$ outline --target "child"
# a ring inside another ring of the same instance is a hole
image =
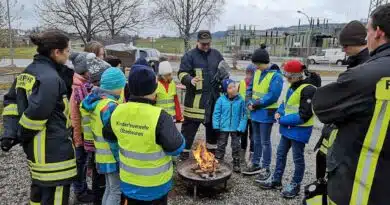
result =
[[[94,88],[91,94],[86,97],[82,103],[82,107],[86,110],[92,113],[91,126],[95,139],[96,156],[95,156],[97,169],[99,174],[104,174],[105,176],[106,186],[102,201],[103,205],[119,204],[121,199],[120,184],[118,162],[119,161],[118,156],[111,154],[116,153],[107,141],[104,140],[103,135],[103,128],[108,122],[112,113],[117,106],[120,95],[124,88],[126,83],[126,78],[121,70],[117,68],[111,67],[105,71],[102,75],[100,83],[100,87]]]
[[[253,155],[253,146],[252,129],[249,110],[247,110],[247,118],[248,116],[247,125],[245,131],[241,137],[241,160],[245,161],[245,156],[248,143],[248,135],[249,133],[250,147],[249,152],[250,150],[249,160],[250,162]],[[253,64],[249,64],[247,67],[246,71],[246,75],[245,79],[240,81],[239,90],[239,92],[243,100],[246,100],[246,91],[248,86],[250,82],[253,77],[254,73],[256,70],[256,66]]]
[[[156,92],[156,106],[163,108],[167,113],[171,115],[176,122],[181,122],[183,119],[181,111],[180,104],[176,91],[176,85],[172,78],[172,74],[173,70],[170,63],[167,61],[163,61],[159,63],[159,65],[158,86]]]
[[[116,67],[122,70],[122,71],[126,76],[125,70],[126,69],[122,68],[122,61],[118,57],[109,55],[105,57],[107,58],[103,59],[113,67]],[[124,103],[127,101],[127,96],[129,95],[128,84],[127,82],[124,90],[121,94],[121,98],[120,98],[119,102]]]
[[[260,183],[260,187],[264,189],[281,189],[282,185],[281,181],[284,171],[288,153],[290,148],[292,148],[295,167],[294,175],[292,181],[283,189],[282,196],[285,198],[294,198],[300,193],[300,187],[304,174],[305,169],[304,152],[305,144],[308,142],[312,132],[314,121],[311,102],[316,90],[316,89],[313,85],[309,84],[312,80],[308,79],[309,78],[304,79],[304,65],[299,61],[294,60],[287,62],[284,66],[284,75],[291,85],[287,92],[284,102],[280,106],[274,118],[279,122],[280,126],[281,139],[278,147],[275,171],[271,180],[265,181],[256,181]]]
[[[278,66],[274,64],[270,64],[270,60],[268,52],[264,49],[259,48],[255,51],[252,57],[252,62],[258,68],[248,86],[247,93],[248,108],[251,112],[251,119],[253,132],[254,152],[251,165],[242,173],[246,175],[252,175],[259,174],[258,179],[266,179],[271,175],[270,168],[272,154],[271,137],[272,126],[275,122],[274,115],[278,107],[277,102],[281,94],[283,86],[283,79]],[[262,165],[260,163],[262,159]]]
[[[246,125],[247,121],[247,114],[245,106],[245,102],[239,94],[238,96],[236,85],[234,81],[230,79],[225,79],[222,83],[223,90],[224,94],[217,100],[214,111],[213,116],[213,129],[220,133],[218,139],[217,143],[216,158],[222,161],[224,158],[226,146],[228,141],[229,135],[231,136],[231,141],[233,160],[233,170],[238,173],[241,172],[240,163],[240,134],[245,132]]]
[[[73,131],[73,140],[75,148],[76,156],[77,169],[78,173],[75,182],[73,183],[76,200],[80,203],[90,203],[94,201],[94,197],[91,190],[88,189],[86,181],[86,169],[87,153],[85,148],[84,150],[84,142],[82,129],[81,122],[81,114],[79,109],[81,102],[90,92],[93,86],[93,85],[89,83],[90,75],[87,65],[87,61],[97,57],[92,53],[80,52],[82,53],[72,53],[70,56],[75,72],[73,79],[72,94],[70,100],[70,106],[71,116]]]

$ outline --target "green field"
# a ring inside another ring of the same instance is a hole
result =
[[[161,39],[156,39],[154,43],[146,39],[142,39],[136,40],[135,45],[138,47],[150,48],[154,47],[163,53],[171,53],[180,54],[184,53],[184,43],[182,39],[176,38],[159,38]],[[14,49],[14,59],[31,59],[36,52],[36,47],[22,47]],[[212,46],[223,52],[225,48],[224,49],[225,40],[215,40]],[[0,48],[0,59],[5,58],[10,58],[10,53],[8,48]],[[196,41],[192,40],[190,44],[194,48],[196,44]]]
[[[34,55],[36,52],[36,47],[23,47],[19,48],[15,48],[14,51],[15,51],[14,54],[15,59],[31,59]],[[0,58],[10,58],[10,53],[8,48],[0,48]]]

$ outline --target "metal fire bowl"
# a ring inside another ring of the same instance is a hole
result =
[[[224,162],[220,162],[220,166],[219,171],[214,178],[211,178],[207,179],[203,178],[194,172],[192,168],[193,168],[196,163],[196,161],[192,159],[190,159],[178,165],[177,170],[179,175],[184,179],[192,183],[197,186],[203,186],[207,187],[214,186],[225,183],[231,177],[232,173],[232,171],[229,165]]]

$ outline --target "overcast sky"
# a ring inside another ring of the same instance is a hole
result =
[[[256,28],[263,29],[281,26],[297,25],[300,17],[303,23],[307,23],[306,17],[296,12],[298,10],[302,10],[310,16],[330,19],[329,22],[346,22],[352,20],[359,20],[363,18],[367,18],[368,14],[369,0],[226,0],[225,11],[218,22],[212,25],[203,25],[202,28],[216,31],[226,30],[228,26],[241,24],[256,25]],[[19,0],[19,3],[25,6],[24,11],[20,13],[22,20],[19,27],[24,29],[33,27],[39,25],[39,20],[34,11],[34,4],[41,0]],[[141,35],[148,36],[156,36],[164,34],[173,35],[177,34],[170,28],[161,28],[159,25],[159,29],[147,28],[140,32]]]

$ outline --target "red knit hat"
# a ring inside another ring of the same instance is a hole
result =
[[[287,62],[286,62],[283,67],[284,73],[283,71],[284,76],[289,77],[294,77],[296,78],[303,77],[303,73],[305,66],[305,65],[298,60],[291,60]]]

